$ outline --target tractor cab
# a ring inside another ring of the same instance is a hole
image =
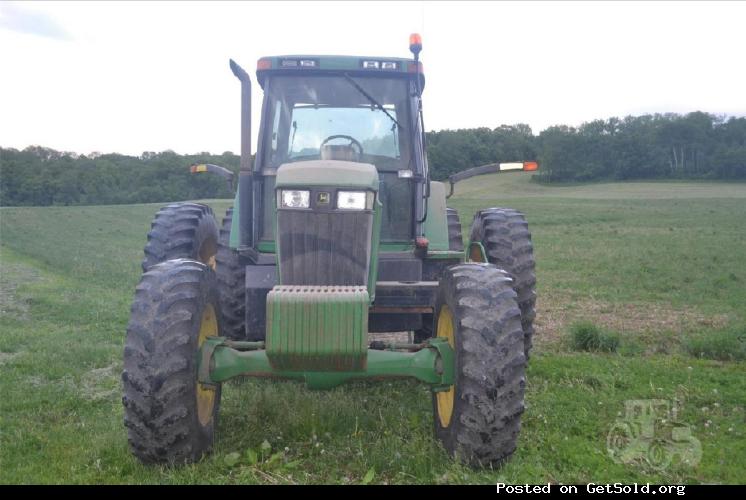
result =
[[[258,221],[254,240],[266,243],[275,241],[275,225],[272,218],[277,198],[274,194],[278,172],[285,165],[307,170],[308,176],[315,176],[314,171],[326,171],[345,168],[341,162],[372,165],[377,172],[378,180],[376,203],[381,205],[381,242],[413,242],[418,229],[414,214],[423,215],[426,173],[421,123],[418,119],[419,97],[422,82],[417,82],[421,67],[403,59],[338,56],[279,56],[259,59],[257,66],[257,79],[263,90],[262,123],[254,166],[255,178],[262,186],[256,188],[257,208],[263,215]],[[329,199],[329,206],[334,206],[335,200]]]

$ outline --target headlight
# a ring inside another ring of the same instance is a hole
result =
[[[366,208],[366,192],[360,191],[338,191],[337,196],[337,209],[363,210]]]
[[[310,204],[310,192],[307,190],[281,190],[281,208],[309,208]]]

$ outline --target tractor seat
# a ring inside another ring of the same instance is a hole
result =
[[[322,160],[331,160],[352,161],[356,162],[360,161],[360,156],[358,151],[350,145],[338,145],[326,144],[321,147],[320,155]]]

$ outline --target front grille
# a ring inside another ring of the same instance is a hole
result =
[[[280,284],[287,285],[367,285],[370,257],[373,214],[369,211],[324,211],[284,209],[278,211],[277,237],[280,265]]]

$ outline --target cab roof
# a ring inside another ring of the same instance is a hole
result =
[[[358,75],[365,74],[381,76],[385,75],[405,77],[410,77],[419,72],[424,88],[424,79],[422,63],[417,64],[413,59],[369,56],[310,55],[280,55],[260,58],[257,63],[257,78],[263,89],[267,74],[272,73],[290,74],[300,72],[306,72],[319,74],[344,71]]]

